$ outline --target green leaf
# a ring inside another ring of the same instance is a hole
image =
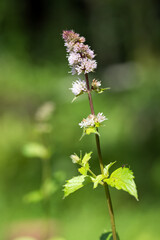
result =
[[[97,131],[96,127],[89,127],[87,128],[83,128],[83,132],[81,137],[80,140],[86,135],[90,135],[92,133],[96,134],[100,136],[99,132]]]
[[[92,152],[88,152],[90,153],[86,153],[83,158],[82,160],[82,164],[85,165],[91,158],[91,156]]]
[[[83,91],[80,92],[80,93],[73,98],[72,103],[81,95],[85,92]]]
[[[87,175],[87,171],[85,167],[82,167],[78,169],[79,173],[81,173],[83,175]]]
[[[89,127],[85,129],[85,133],[86,135],[90,135],[92,133],[100,135],[99,134],[97,131],[96,127]]]
[[[119,168],[112,173],[108,179],[104,179],[105,182],[107,182],[107,184],[118,189],[119,190],[121,189],[128,192],[131,196],[132,194],[138,201],[138,198],[136,186],[134,180],[133,181],[134,177],[133,173],[129,168],[122,167],[124,168],[120,167],[122,168]]]
[[[105,166],[104,169],[104,174],[107,178],[109,175],[109,171],[110,167],[116,163],[116,161],[114,162],[112,162]]]
[[[94,190],[103,179],[104,177],[101,173],[101,175],[96,176],[95,180],[93,177],[92,180],[94,183],[93,189],[94,187]]]
[[[80,175],[82,176],[77,176],[71,179],[66,181],[67,182],[64,186],[64,190],[63,188],[64,194],[64,198],[71,194],[72,193],[83,187],[85,185],[91,182],[91,178],[88,176]]]
[[[111,88],[96,88],[98,89],[93,89],[96,93],[100,93],[99,94],[104,92],[105,90],[109,90]]]
[[[49,153],[48,149],[44,146],[38,143],[34,142],[30,143],[29,143],[24,146],[23,150],[23,154],[26,156],[31,158],[36,157],[43,159],[47,158],[49,157]]]
[[[100,238],[100,240],[113,240],[112,232],[110,231],[103,233]],[[117,235],[117,240],[121,240],[120,239],[118,235],[119,234],[115,234]]]

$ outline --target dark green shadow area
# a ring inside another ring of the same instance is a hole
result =
[[[104,233],[101,235],[100,240],[113,240],[112,233],[113,232],[107,232],[105,233]],[[121,240],[120,239],[117,233],[117,240]]]

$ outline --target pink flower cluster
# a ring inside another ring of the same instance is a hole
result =
[[[82,73],[87,74],[85,73],[93,72],[97,65],[96,61],[92,59],[96,56],[95,55],[93,51],[92,51],[88,45],[84,44],[85,40],[85,38],[84,37],[80,37],[79,34],[78,34],[71,30],[67,31],[63,31],[63,38],[65,42],[65,46],[67,47],[67,51],[68,55],[67,55],[72,74],[76,74],[76,72],[79,76]]]

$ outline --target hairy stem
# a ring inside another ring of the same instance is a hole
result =
[[[113,240],[117,240],[116,231],[114,215],[112,204],[112,203],[109,190],[107,183],[104,183],[105,195],[106,195],[107,203],[109,211],[110,218],[111,222],[113,238]],[[96,139],[96,143],[98,155],[99,161],[101,171],[102,175],[104,171],[104,167],[102,157],[100,144],[100,140],[98,135],[97,134],[95,135]],[[90,87],[89,84],[88,74],[85,74],[86,83],[88,92],[88,94],[89,101],[91,112],[94,116],[95,114],[93,104],[91,93]],[[98,127],[97,130],[98,132]]]

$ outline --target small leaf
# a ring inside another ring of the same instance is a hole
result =
[[[116,161],[114,162],[112,162],[105,166],[104,169],[104,174],[107,178],[109,175],[109,170],[112,165],[116,163]]]
[[[97,131],[96,127],[89,127],[85,129],[85,133],[86,135],[90,135],[92,133],[100,135],[99,134]]]
[[[97,178],[93,179],[92,177],[92,180],[94,183],[93,189],[94,187],[94,190],[103,179],[104,177],[102,174],[95,177]]]
[[[114,171],[108,179],[104,179],[105,182],[107,182],[107,184],[118,189],[119,190],[121,189],[128,192],[128,193],[132,195],[138,200],[137,190],[136,187],[135,183],[133,179],[134,179],[133,173],[129,168],[121,167]]]
[[[23,150],[23,154],[28,157],[32,158],[33,157],[38,157],[42,159],[48,158],[49,157],[49,153],[48,149],[44,146],[38,143],[34,142],[30,143],[29,143],[24,146]]]
[[[103,233],[100,238],[100,240],[113,240],[112,232],[110,231]],[[115,234],[117,235],[117,240],[121,240],[120,239],[118,235],[119,234]]]
[[[89,127],[87,128],[83,128],[83,132],[81,137],[80,140],[86,135],[90,135],[92,133],[96,134],[100,136],[99,132],[97,131],[96,127]]]
[[[80,175],[82,176],[78,176],[66,181],[67,182],[64,186],[64,198],[66,197],[77,190],[81,188],[85,185],[91,182],[91,178],[88,176]]]
[[[89,164],[87,162],[86,164],[77,170],[83,175],[87,175],[88,169],[89,171]]]
[[[72,103],[81,95],[85,92],[83,91],[80,92],[80,93],[73,98]]]
[[[82,160],[82,164],[85,165],[91,158],[91,156],[92,152],[88,152],[90,153],[86,153],[83,158]]]
[[[106,90],[110,90],[109,86],[108,88],[99,88],[98,94],[99,92],[99,94],[104,92]]]
[[[87,175],[87,171],[85,167],[82,167],[77,170],[83,175]]]
[[[96,88],[98,89],[93,89],[96,93],[100,93],[99,94],[104,92],[105,90],[109,90],[111,88]]]

